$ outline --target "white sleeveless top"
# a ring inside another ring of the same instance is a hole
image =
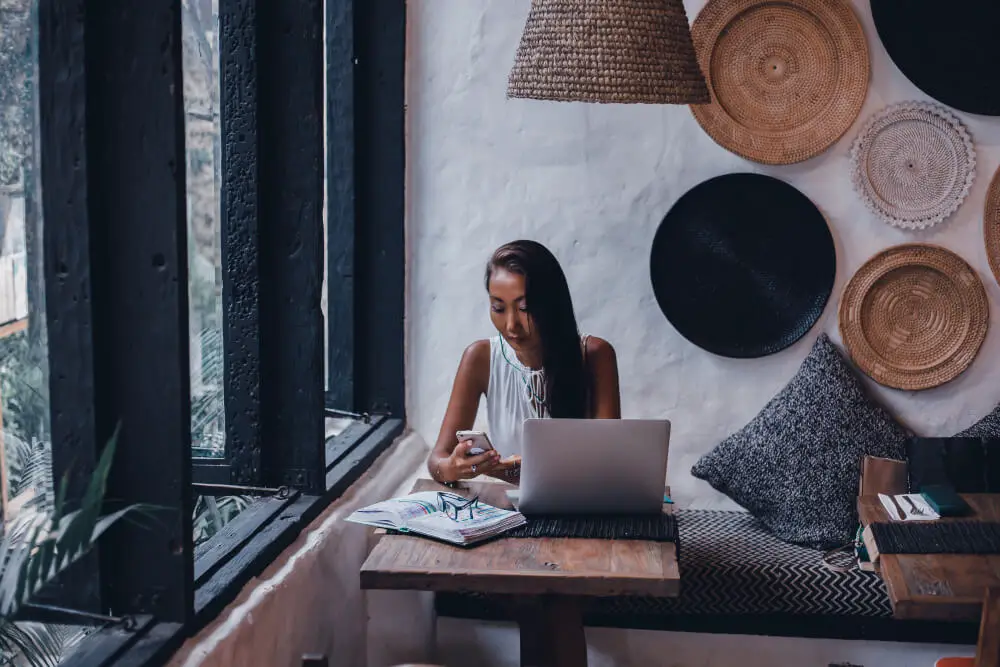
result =
[[[490,339],[490,376],[486,395],[488,427],[490,440],[501,456],[520,455],[522,451],[523,422],[530,418],[550,418],[545,405],[545,378],[543,369],[535,370],[528,368],[521,363],[512,348],[498,335]],[[584,351],[588,336],[583,336],[582,341]]]

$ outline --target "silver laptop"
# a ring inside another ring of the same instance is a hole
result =
[[[662,509],[671,422],[664,420],[617,420],[529,419],[524,422],[520,487],[510,498],[524,515],[561,514],[628,514],[659,513]]]

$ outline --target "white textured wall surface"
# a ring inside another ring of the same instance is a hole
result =
[[[939,243],[957,252],[979,270],[993,306],[992,329],[973,367],[959,379],[938,389],[913,394],[876,387],[875,392],[906,425],[923,435],[949,435],[977,420],[1000,401],[1000,386],[988,380],[1000,355],[1000,290],[989,271],[982,239],[982,210],[987,183],[1000,162],[1000,120],[959,114],[976,140],[979,171],[972,194],[953,218],[927,233],[908,233],[891,228],[869,214],[850,186],[848,147],[867,117],[890,102],[927,98],[896,69],[879,42],[866,0],[853,0],[867,35],[872,59],[871,85],[863,111],[849,132],[827,152],[803,164],[767,168],[744,160],[719,147],[702,131],[687,107],[569,104],[505,99],[506,79],[529,6],[528,0],[415,0],[410,2],[409,153],[409,323],[408,375],[411,424],[431,443],[436,437],[460,354],[472,340],[492,335],[482,277],[483,265],[496,245],[526,236],[547,244],[561,260],[569,278],[582,331],[609,338],[618,351],[625,417],[671,418],[673,430],[668,480],[681,504],[707,507],[733,505],[689,472],[696,459],[755,415],[793,374],[821,330],[838,340],[836,311],[842,289],[855,270],[875,252],[890,245],[917,240]],[[821,320],[804,339],[781,353],[752,361],[718,358],[686,342],[665,319],[654,301],[648,270],[650,244],[658,224],[674,202],[691,187],[715,175],[739,171],[761,172],[784,179],[809,196],[828,218],[839,254],[835,291]],[[705,2],[686,0],[690,20]]]

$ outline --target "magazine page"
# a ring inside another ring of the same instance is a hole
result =
[[[385,528],[396,529],[405,529],[409,521],[415,518],[435,513],[440,511],[437,492],[420,492],[398,498],[385,500],[357,510],[348,517],[348,521]]]
[[[485,504],[477,503],[472,507],[457,512],[457,519],[444,512],[439,512],[419,517],[409,521],[409,528],[414,532],[423,533],[455,542],[462,543],[493,536],[524,523],[524,518],[520,513],[502,509]]]

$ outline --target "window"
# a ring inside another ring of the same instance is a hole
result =
[[[218,0],[183,0],[181,7],[183,44],[182,57],[186,167],[191,406],[191,455],[212,470],[214,464],[226,458],[223,317],[222,307],[221,210],[221,157]],[[254,497],[247,493],[216,496],[211,493],[196,497],[193,516],[193,540],[196,548],[215,536],[253,502]]]
[[[223,375],[222,283],[220,208],[221,160],[219,99],[218,0],[183,0],[182,5],[184,121],[185,120],[188,256],[192,446],[195,457],[222,458],[225,452],[225,420]]]
[[[43,221],[38,121],[37,68],[37,0],[4,0],[0,2],[0,504],[2,525],[8,526],[23,513],[52,511],[54,498],[48,381],[48,350],[46,330],[42,237]],[[0,661],[63,657],[84,637],[87,627],[29,622],[0,626]],[[27,639],[28,647],[17,648]]]
[[[11,520],[25,505],[45,507],[51,503],[52,480],[50,454],[47,346],[41,239],[42,225],[37,123],[36,66],[36,0],[6,0],[0,3],[0,392],[2,479],[0,490],[4,522]]]
[[[0,368],[5,453],[9,432],[30,443],[48,443],[45,481],[67,477],[69,503],[81,499],[95,461],[111,434],[120,428],[107,497],[157,506],[156,527],[127,524],[108,531],[99,550],[76,565],[78,571],[42,595],[73,623],[99,621],[84,643],[107,642],[122,656],[133,647],[154,664],[217,613],[403,431],[403,245],[405,1],[336,0],[277,3],[243,0],[0,0],[0,22],[12,8],[37,8],[37,58],[15,66],[0,59],[0,166],[17,163],[18,169],[1,172],[0,321],[10,301],[15,316],[0,322],[0,346],[17,341],[20,357],[4,351]],[[19,76],[38,94],[28,106],[14,104],[7,81]],[[26,398],[8,399],[8,375],[36,383],[29,411]],[[21,236],[8,234],[15,196],[25,201]],[[24,270],[4,283],[3,260],[21,251]],[[35,48],[24,30],[2,30],[0,46],[25,40],[21,48]],[[35,133],[8,140],[13,112]],[[78,651],[68,663],[92,666],[93,651]],[[45,211],[45,235],[36,233]]]

